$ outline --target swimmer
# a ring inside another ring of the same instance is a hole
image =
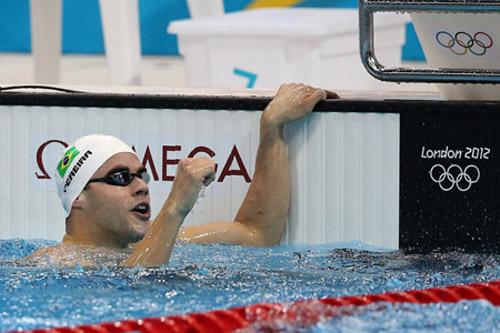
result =
[[[133,150],[117,138],[103,135],[91,135],[80,138],[66,149],[57,167],[56,176],[59,197],[66,212],[66,233],[62,242],[52,247],[42,248],[28,258],[32,263],[59,266],[95,266],[106,262],[106,258],[122,266],[134,266],[155,267],[168,263],[176,240],[194,243],[222,243],[255,246],[271,246],[280,243],[288,218],[290,194],[288,152],[283,137],[283,124],[304,117],[309,114],[318,102],[327,98],[339,98],[336,94],[301,84],[283,84],[263,112],[260,121],[260,140],[253,179],[242,204],[233,221],[218,221],[200,225],[182,227],[182,223],[197,201],[201,189],[215,180],[215,162],[207,157],[186,158],[179,161],[176,176],[169,194],[157,216],[152,221],[148,183],[151,178]]]

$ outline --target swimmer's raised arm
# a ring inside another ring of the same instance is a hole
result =
[[[156,218],[151,222],[150,196],[148,184],[150,177],[134,150],[117,138],[106,135],[88,135],[80,138],[66,148],[58,163],[55,178],[59,196],[66,213],[66,232],[62,243],[47,249],[38,250],[28,260],[66,266],[78,265],[93,266],[104,256],[114,263],[113,254],[119,254],[118,261],[128,254],[132,243],[132,253],[120,263],[125,266],[159,266],[168,262],[176,238],[193,242],[219,242],[260,246],[277,244],[280,240],[288,219],[289,197],[289,176],[288,155],[282,132],[284,123],[306,116],[319,101],[328,97],[328,92],[300,84],[290,84],[281,86],[278,93],[264,111],[261,118],[260,139],[253,181],[234,222],[217,222],[180,229],[181,225],[197,200],[202,184],[207,185],[215,179],[215,163],[207,158],[194,158],[181,160],[171,192]]]
[[[185,241],[203,243],[220,242],[224,243],[259,246],[267,246],[278,244],[284,231],[288,218],[290,195],[288,151],[283,138],[283,124],[304,117],[309,114],[318,102],[328,97],[337,98],[336,94],[301,84],[286,84],[281,86],[277,94],[263,112],[260,122],[260,142],[256,158],[256,164],[252,182],[244,200],[233,222],[215,222],[201,225],[184,227],[180,232],[179,238]]]
[[[209,185],[215,178],[215,164],[213,160],[203,157],[191,158],[184,159],[179,162],[176,176],[170,193],[162,208],[157,216],[154,220],[149,231],[141,241],[134,245],[132,254],[121,264],[125,266],[133,266],[137,265],[146,266],[158,266],[167,263],[170,258],[172,249],[181,226],[185,218],[192,209],[198,197],[202,185]]]

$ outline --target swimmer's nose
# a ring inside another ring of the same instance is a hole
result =
[[[142,179],[138,177],[134,177],[134,178],[131,185],[133,186],[135,195],[148,195],[149,193],[149,188],[147,183]]]

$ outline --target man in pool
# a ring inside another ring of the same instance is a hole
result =
[[[215,178],[215,164],[211,159],[203,157],[188,158],[180,160],[170,194],[155,219],[151,220],[150,196],[148,187],[149,175],[133,150],[119,139],[110,136],[94,135],[82,137],[66,149],[57,169],[56,178],[59,196],[67,213],[66,233],[61,244],[36,251],[29,259],[35,263],[68,266],[80,265],[89,266],[112,262],[125,266],[158,266],[168,263],[175,240],[197,243],[222,243],[255,246],[271,246],[279,243],[288,220],[289,200],[289,172],[287,148],[283,138],[283,124],[307,116],[318,102],[328,97],[336,98],[336,94],[301,84],[286,84],[281,86],[277,94],[262,113],[260,124],[260,140],[253,179],[245,198],[233,222],[220,221],[180,228],[183,222],[197,200],[201,187],[210,184]]]

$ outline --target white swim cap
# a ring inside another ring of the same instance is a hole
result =
[[[80,138],[67,148],[57,166],[55,177],[59,196],[61,200],[67,216],[70,214],[73,201],[77,198],[93,175],[109,158],[118,153],[125,152],[136,154],[129,146],[116,137],[104,135],[89,135]]]

